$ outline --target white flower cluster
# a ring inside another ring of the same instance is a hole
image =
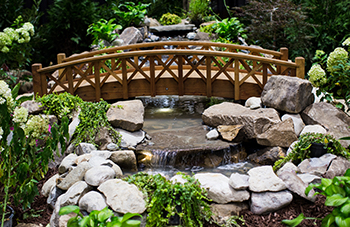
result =
[[[9,111],[13,111],[12,110],[14,106],[14,101],[12,97],[11,90],[8,86],[8,85],[5,81],[1,80],[0,80],[0,105],[4,104],[7,100],[7,106]]]
[[[319,64],[314,64],[308,72],[309,80],[315,87],[319,87],[323,85],[327,82],[326,75],[326,73]]]
[[[26,108],[22,107],[16,107],[14,111],[13,117],[13,121],[16,123],[25,123],[27,121],[28,117],[28,110]]]
[[[3,131],[3,130],[0,126],[0,141],[2,139]]]
[[[342,44],[344,46],[350,46],[350,37],[346,39]]]
[[[24,129],[25,134],[28,136],[30,135],[32,139],[31,140],[29,143],[30,145],[35,146],[36,142],[36,139],[38,139],[43,135],[48,133],[49,125],[49,121],[46,117],[38,115],[33,115],[35,116],[31,116],[29,120],[27,122]]]
[[[35,35],[34,34],[34,26],[29,22],[25,22],[22,27],[15,30],[16,29],[10,28],[5,28],[2,33],[1,31],[0,34],[0,51],[4,53],[6,53],[10,51],[9,46],[11,46],[13,42],[24,43],[26,43],[30,41],[31,36]]]
[[[333,67],[336,66],[340,64],[345,64],[348,59],[348,52],[343,48],[339,47],[334,50],[334,51],[330,53],[328,58],[327,61],[327,70],[331,73],[332,73],[338,70]]]

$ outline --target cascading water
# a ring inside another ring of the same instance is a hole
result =
[[[147,146],[143,145],[137,147],[138,159],[142,163],[141,168],[148,172],[161,172],[166,175],[170,175],[174,174],[178,171],[187,171],[196,172],[203,171],[220,172],[229,175],[233,172],[245,172],[253,166],[248,162],[240,162],[246,158],[244,147],[240,144],[235,144],[222,141],[221,140],[211,141],[206,140],[205,135],[209,130],[208,126],[202,125],[201,113],[207,108],[207,104],[210,100],[206,97],[190,96],[158,96],[154,98],[146,97],[138,97],[143,103],[145,107],[145,120],[143,128],[152,138]]]

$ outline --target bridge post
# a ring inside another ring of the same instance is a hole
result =
[[[178,90],[179,96],[183,96],[184,92],[183,75],[183,57],[180,55],[178,55]]]
[[[235,95],[234,93],[234,98],[236,101],[240,100],[240,89],[239,72],[239,66],[240,64],[238,59],[235,59],[234,71],[235,75],[234,85],[234,89]]]
[[[280,49],[281,55],[282,53],[281,60],[288,61],[289,57],[289,53],[288,48],[284,47],[281,47]],[[280,74],[284,72],[287,68],[288,67],[280,66],[279,65],[277,73],[278,72]]]
[[[123,95],[123,99],[128,99],[128,89],[127,72],[127,67],[126,60],[124,57],[122,60],[122,79]]]
[[[100,63],[98,60],[97,63],[96,61],[94,65],[95,83],[95,88],[96,98],[96,102],[99,102],[101,98],[101,94],[100,79]]]
[[[296,75],[299,79],[300,78],[304,79],[305,77],[305,59],[302,57],[297,57],[295,58],[295,62],[297,65],[296,71]]]
[[[150,62],[150,83],[151,97],[155,97],[156,95],[155,78],[155,65],[154,56],[150,56],[149,60]]]
[[[63,63],[63,61],[66,57],[66,54],[64,53],[61,53],[57,54],[57,64]],[[64,70],[65,69],[60,69],[58,70],[59,74],[59,78],[60,76]],[[61,80],[61,81],[65,81],[67,80],[66,75],[64,75]]]
[[[207,89],[207,97],[211,97],[212,95],[212,89],[211,72],[211,58],[212,57],[208,56],[206,58],[206,71],[207,83],[206,81]]]
[[[42,88],[42,75],[37,71],[40,70],[42,68],[42,64],[38,63],[36,63],[32,65],[33,82],[34,96],[35,97],[37,96],[35,95],[42,96],[44,95]]]

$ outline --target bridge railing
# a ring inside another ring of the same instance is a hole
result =
[[[72,94],[77,94],[85,100],[116,99],[126,99],[132,97],[144,95],[192,95],[217,96],[238,99],[245,99],[251,96],[259,96],[269,76],[274,75],[286,75],[304,78],[304,59],[300,57],[296,58],[296,63],[288,61],[288,51],[285,47],[281,52],[235,45],[207,42],[162,42],[158,43],[139,44],[112,48],[82,54],[66,58],[61,55],[60,64],[43,68],[40,63],[32,66],[35,93],[41,96],[49,93],[66,91]],[[165,49],[172,44],[173,49]],[[50,80],[51,87],[47,87]],[[57,75],[52,75],[55,70]],[[273,57],[265,57],[269,54]]]

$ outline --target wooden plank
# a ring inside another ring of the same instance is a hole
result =
[[[72,71],[72,67],[68,67],[67,70],[66,77],[67,75],[68,85],[69,93],[73,95],[74,95],[74,91],[73,78]]]
[[[100,80],[100,62],[98,61],[96,62],[95,63],[95,88],[96,102],[100,101],[101,97],[101,93]]]
[[[34,97],[36,97],[36,95],[41,96],[39,97],[43,96],[42,88],[41,83],[40,73],[37,71],[42,68],[42,64],[38,63],[34,64],[33,64],[31,68],[32,69],[33,79],[33,83]]]
[[[179,96],[183,96],[184,94],[184,88],[183,67],[183,56],[179,55],[178,56],[178,92]]]
[[[300,78],[304,79],[305,75],[305,59],[302,57],[297,57],[296,56],[295,61],[298,67],[296,69],[296,75],[299,79]]]
[[[263,64],[263,85],[264,87],[267,82],[268,74],[267,68],[267,64]]]
[[[122,77],[123,93],[123,99],[127,99],[129,98],[128,93],[128,88],[127,71],[127,67],[126,60],[124,57],[122,60]]]
[[[59,64],[63,63],[64,59],[66,58],[66,54],[64,53],[60,53],[58,54],[57,55],[57,64]],[[64,69],[59,69],[59,75],[61,75]],[[67,79],[65,76],[60,80],[64,81],[68,80]]]
[[[206,91],[207,97],[211,97],[212,95],[212,89],[211,72],[211,58],[212,57],[208,56],[206,58],[206,75],[207,79],[206,83],[207,89]]]
[[[240,84],[239,77],[239,66],[240,64],[238,59],[235,59],[235,65],[234,63],[235,71],[235,81],[234,79],[235,83],[234,90],[235,94],[234,96],[235,100],[240,100],[240,87],[239,82]]]
[[[149,58],[150,64],[150,86],[151,96],[154,97],[155,97],[157,93],[156,92],[155,74],[155,58],[156,57],[152,56]]]
[[[284,47],[280,48],[280,51],[282,55],[280,58],[281,60],[288,61],[289,55],[288,49],[289,48]],[[280,73],[286,70],[286,67],[284,66],[277,66],[277,70],[278,74],[282,74]]]

